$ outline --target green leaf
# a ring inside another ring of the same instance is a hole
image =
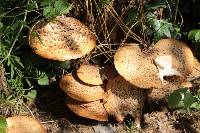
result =
[[[184,94],[183,104],[184,103],[185,108],[189,108],[194,102],[195,100],[193,96],[189,90]]]
[[[181,101],[182,97],[180,93],[178,92],[174,92],[170,94],[168,98],[168,104],[169,108],[174,109],[172,108],[177,108],[178,105]]]
[[[184,104],[183,101],[184,95],[187,91],[187,89],[185,88],[181,88],[177,90],[176,90],[168,96],[168,104],[169,108],[173,109],[178,108],[184,108]]]
[[[200,110],[200,103],[199,102],[195,102],[191,104],[190,108]]]
[[[32,90],[28,92],[26,96],[28,99],[35,99],[37,94],[37,91],[36,90]]]
[[[42,0],[41,4],[39,5],[44,6],[48,6],[53,4],[54,2],[54,0]]]
[[[128,11],[128,16],[126,21],[127,25],[136,23],[137,19],[138,21],[138,16],[139,14],[137,10],[135,9],[130,9],[132,10]]]
[[[55,9],[57,15],[60,15],[64,13],[66,14],[67,12],[68,14],[71,9],[71,5],[66,1],[62,0],[57,0],[54,5]]]
[[[38,83],[40,85],[49,85],[49,79],[47,75],[45,74],[43,74],[40,78],[39,76]]]
[[[56,17],[55,10],[55,8],[51,6],[45,6],[43,9],[43,15],[48,19],[54,19],[52,18]]]
[[[188,39],[189,39],[195,42],[200,42],[200,30],[199,29],[197,30],[191,30],[188,35]]]
[[[7,125],[6,118],[5,118],[1,116],[0,117],[0,133],[6,133]]]
[[[64,69],[67,69],[67,67],[70,62],[71,61],[63,61],[65,62],[61,62],[60,66]]]
[[[196,42],[200,42],[200,32],[197,32],[195,36],[195,40]]]

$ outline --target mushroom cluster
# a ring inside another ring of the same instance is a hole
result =
[[[127,114],[132,115],[135,119],[137,126],[139,127],[143,107],[146,97],[146,90],[153,90],[148,93],[148,98],[160,98],[165,97],[166,93],[176,88],[186,81],[186,76],[190,74],[193,71],[194,61],[192,52],[186,44],[180,41],[173,39],[160,39],[150,50],[143,50],[133,43],[125,44],[117,50],[114,56],[114,68],[111,66],[102,66],[87,64],[81,64],[77,71],[71,74],[67,74],[62,77],[59,82],[59,86],[66,94],[66,103],[67,107],[80,116],[101,121],[108,121],[108,116],[111,115],[115,117],[118,122],[122,122]],[[35,53],[45,58],[62,61],[80,58],[91,52],[96,47],[96,38],[92,31],[77,19],[63,16],[58,16],[54,22],[38,22],[33,27],[30,34],[30,44]]]

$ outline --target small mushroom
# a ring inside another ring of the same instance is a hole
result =
[[[107,93],[105,93],[103,100],[105,101],[104,106],[109,115],[110,115],[114,116],[119,123],[123,121],[125,116],[128,114],[132,115],[135,120],[137,127],[140,127],[141,114],[146,97],[145,91],[140,89],[138,89],[136,88],[122,77],[118,75],[114,78],[108,80],[106,87]]]
[[[41,124],[35,119],[31,117],[27,116],[12,116],[14,117],[10,117],[6,118],[7,126],[7,133],[47,133],[47,132]]]
[[[169,84],[169,81],[163,79],[163,77],[167,77],[173,75],[177,77],[177,79],[180,79],[180,83],[183,81],[186,76],[192,72],[193,68],[193,56],[192,52],[188,46],[184,43],[177,40],[171,39],[163,39],[159,41],[158,41],[152,49],[146,52],[143,51],[138,47],[131,44],[128,44],[118,49],[114,57],[114,61],[115,67],[119,74],[125,78],[128,81],[134,85],[140,88],[146,89],[155,88],[163,88],[165,84]]]
[[[108,121],[108,114],[105,109],[103,105],[103,104],[102,100],[98,100],[91,102],[86,102],[78,101],[69,97],[67,97],[66,104],[69,109],[76,114],[82,117],[83,117],[96,120],[101,121]]]
[[[66,74],[60,79],[59,84],[60,88],[69,96],[77,100],[82,101],[89,102],[97,100],[102,99],[104,92],[104,90],[102,86],[98,86],[90,85],[86,84],[81,81],[79,81],[76,77],[74,73],[73,77],[71,74]]]
[[[30,32],[29,39],[29,43],[35,53],[45,58],[46,58],[54,60],[62,61],[80,58],[91,52],[95,47],[96,45],[96,38],[94,34],[93,34],[91,30],[78,20],[71,17],[59,16],[52,22],[40,21],[35,24]]]
[[[113,77],[117,74],[116,73],[113,67],[111,66],[102,66],[87,64],[84,64],[80,65],[80,66],[77,71],[77,75],[79,79],[88,84],[95,85],[102,85],[104,81],[104,80],[108,80],[108,79]]]

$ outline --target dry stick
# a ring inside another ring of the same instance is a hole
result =
[[[112,7],[112,11],[110,10],[109,9],[108,7],[109,12],[110,11],[110,12],[119,24],[120,28],[121,27],[124,32],[127,32],[123,30],[125,29],[122,28],[125,27],[124,28],[129,31],[130,31],[131,35],[133,36],[135,40],[139,42],[141,44],[145,44],[145,41],[140,37],[132,31],[125,25],[116,12]],[[124,26],[122,27],[122,24]]]
[[[1,64],[9,57],[11,53],[18,38],[24,26],[23,24],[22,24],[17,34],[17,35],[14,40],[8,53],[6,57],[1,61],[0,60],[0,64]],[[24,19],[23,17],[23,22],[27,21],[26,20],[27,14],[27,10],[25,10]]]
[[[175,24],[176,23],[176,19],[178,10],[179,0],[177,0],[175,12],[173,24]]]

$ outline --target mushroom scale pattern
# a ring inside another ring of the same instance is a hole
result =
[[[35,53],[45,58],[55,60],[62,61],[80,58],[91,52],[96,46],[96,38],[94,33],[86,26],[78,20],[71,17],[59,16],[52,22],[40,21],[35,24],[32,28],[30,32],[29,39],[29,44],[32,48]]]
[[[114,61],[115,67],[119,74],[125,78],[128,81],[137,87],[145,89],[158,88],[163,88],[164,85],[168,83],[167,80],[162,81],[162,77],[160,77],[160,72],[156,63],[155,64],[155,59],[162,56],[170,56],[171,58],[172,64],[170,67],[178,73],[181,73],[179,74],[174,74],[182,80],[182,79],[192,72],[193,68],[193,56],[192,52],[188,46],[184,43],[180,41],[173,39],[161,39],[161,40],[157,42],[151,50],[147,52],[142,51],[139,47],[128,44],[118,49],[115,55],[114,56]],[[173,74],[169,73],[165,75],[162,76],[168,76]],[[181,75],[182,78],[180,78],[180,75]],[[162,63],[161,61],[160,64]],[[171,72],[173,71],[168,71]]]

